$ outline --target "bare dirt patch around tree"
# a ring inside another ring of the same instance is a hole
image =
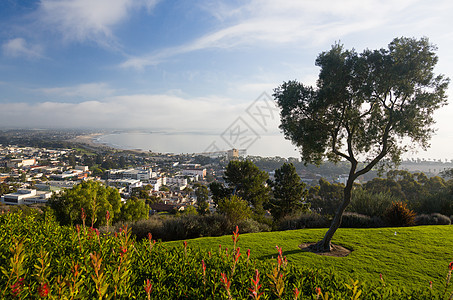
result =
[[[304,243],[299,245],[299,247],[302,251],[311,252],[320,255],[338,257],[345,257],[351,253],[352,251],[342,246],[332,244],[332,250],[328,252],[319,252],[315,251],[313,245],[317,244],[315,243]]]

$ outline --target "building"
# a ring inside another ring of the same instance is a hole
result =
[[[76,177],[77,179],[81,179],[87,177],[87,173],[84,172],[80,170],[68,170],[70,171],[66,171],[61,174],[54,174],[50,175],[51,178],[57,180],[63,180]]]
[[[230,160],[239,158],[239,150],[237,149],[232,149],[227,151],[227,159]]]
[[[167,178],[165,177],[157,177],[153,178],[150,178],[148,182],[149,182],[149,184],[153,186],[153,190],[155,191],[159,191],[162,186],[166,185],[167,181]]]
[[[206,168],[190,168],[183,170],[182,173],[184,175],[194,176],[195,175],[201,177],[203,180],[206,175]]]
[[[14,205],[30,204],[43,203],[47,203],[48,199],[50,199],[52,192],[38,191],[34,189],[19,189],[17,192],[3,195],[1,198],[1,202],[5,204]]]
[[[132,179],[146,181],[144,180],[149,180],[152,176],[152,169],[150,168],[137,168],[135,169],[131,169],[123,170],[117,169],[109,170],[107,171],[107,175],[108,179]]]
[[[139,188],[143,186],[143,184],[140,180],[132,179],[117,179],[115,180],[109,180],[108,183],[109,186],[113,186],[117,188],[120,192],[124,192],[131,193],[134,188]]]
[[[176,176],[174,177],[170,177],[166,178],[166,183],[169,184],[174,184],[180,186],[187,186],[188,182],[188,180],[184,177],[180,176]]]
[[[36,159],[34,158],[30,158],[32,159],[14,159],[7,161],[6,166],[9,168],[17,168],[29,166],[32,166],[36,164]]]

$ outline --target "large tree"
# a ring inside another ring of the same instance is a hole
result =
[[[248,160],[241,161],[237,160],[234,160],[229,162],[229,163],[224,174],[224,179],[233,195],[236,195],[247,201],[251,205],[253,206],[254,213],[258,215],[264,215],[263,204],[268,204],[270,188],[266,183],[269,177],[267,172],[260,170],[252,161]]]
[[[321,53],[316,60],[316,65],[321,68],[316,87],[306,86],[296,81],[285,82],[274,90],[274,96],[281,110],[281,128],[286,138],[292,141],[300,150],[302,158],[305,162],[318,164],[327,159],[334,161],[345,160],[350,163],[349,176],[343,192],[343,199],[323,240],[317,243],[314,248],[319,251],[331,251],[331,238],[340,225],[343,213],[350,202],[353,184],[356,179],[369,171],[385,158],[395,163],[400,160],[400,155],[411,147],[420,146],[424,149],[429,146],[428,142],[433,133],[433,112],[447,102],[446,93],[449,79],[441,75],[435,75],[433,71],[438,59],[435,53],[436,48],[426,39],[402,38],[395,38],[386,49],[366,50],[359,54],[354,50],[344,50],[342,45],[336,44],[328,51]],[[362,169],[358,167],[358,159],[367,162]]]
[[[92,221],[94,226],[100,226],[106,224],[106,212],[109,211],[110,216],[113,221],[118,221],[121,208],[122,207],[120,194],[116,188],[106,187],[98,182],[88,181],[87,182],[83,182],[75,186],[71,189],[67,189],[52,198],[49,202],[52,208],[54,209],[56,217],[62,224],[70,224],[77,223],[81,224],[81,209],[83,208],[86,214],[87,222],[89,225]]]
[[[208,204],[209,196],[209,191],[207,187],[207,186],[197,183],[195,185],[196,187],[195,192],[197,204],[197,212],[202,215],[209,213],[209,202]]]
[[[306,184],[302,182],[293,164],[291,163],[284,163],[280,168],[275,170],[275,177],[274,181],[270,181],[270,185],[272,188],[272,198],[270,202],[270,210],[275,220],[279,220],[289,214],[304,210],[308,210],[309,204],[304,203],[305,189]]]

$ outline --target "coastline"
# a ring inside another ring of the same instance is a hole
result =
[[[126,149],[112,146],[111,144],[97,142],[98,138],[104,135],[106,135],[106,133],[92,133],[94,134],[82,135],[78,136],[68,141],[77,144],[83,145],[88,148],[91,148],[92,150],[96,150],[121,151],[128,151],[140,154],[144,154],[151,153],[150,151],[146,151],[141,149]]]

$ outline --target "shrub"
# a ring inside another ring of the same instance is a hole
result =
[[[384,222],[381,218],[376,216],[372,217],[361,214],[349,212],[345,212],[342,217],[341,227],[344,228],[371,228],[380,227],[384,226]]]
[[[163,218],[156,216],[152,216],[147,220],[143,220],[130,224],[132,233],[139,240],[147,237],[150,232],[155,239],[167,241],[187,239],[212,236],[220,236],[230,234],[234,229],[236,225],[240,225],[241,233],[246,233],[266,231],[270,231],[270,226],[256,221],[252,219],[245,219],[236,224],[232,223],[226,215],[215,213],[207,215],[189,215],[184,214],[173,217]],[[125,224],[117,224],[117,229]]]
[[[250,217],[252,212],[249,206],[247,201],[242,199],[243,198],[233,195],[232,196],[219,200],[217,211],[225,215],[233,225],[238,225],[242,221]]]
[[[253,219],[249,218],[239,223],[240,232],[243,233],[249,233],[266,232],[271,231],[271,227],[268,225],[264,223],[259,222]]]
[[[418,215],[415,217],[415,221],[416,225],[450,225],[451,221],[449,217],[438,213],[434,213],[430,214],[424,214]]]
[[[155,239],[163,239],[164,235],[163,224],[163,218],[154,215],[145,220],[141,220],[131,224],[131,233],[136,236],[137,239],[142,239],[147,237],[148,233],[151,233]]]
[[[373,193],[368,191],[361,188],[357,188],[353,190],[351,202],[347,209],[349,211],[368,216],[377,216],[382,217],[387,209],[391,204],[392,202],[396,201],[395,197],[388,193],[383,192],[377,193]]]
[[[427,214],[434,213],[442,213],[450,216],[453,212],[453,201],[452,194],[448,191],[441,191],[431,195],[422,199],[416,212]]]
[[[224,299],[249,299],[250,295],[265,299],[360,299],[396,299],[444,299],[453,294],[450,282],[453,262],[448,265],[446,284],[441,283],[430,287],[424,283],[424,287],[410,290],[384,282],[381,275],[381,283],[352,281],[346,282],[346,278],[337,276],[331,271],[295,267],[286,258],[282,248],[277,246],[276,259],[269,258],[264,261],[252,258],[245,248],[237,247],[238,231],[233,232],[233,247],[229,244],[219,246],[219,251],[208,251],[193,247],[186,241],[175,246],[155,242],[152,237],[138,242],[131,237],[128,228],[123,228],[114,234],[102,235],[97,230],[83,226],[59,226],[54,219],[35,214],[26,215],[20,211],[16,213],[0,214],[0,270],[0,291],[2,299]],[[259,256],[260,252],[252,255]]]
[[[313,213],[304,213],[297,215],[290,215],[285,217],[279,222],[277,226],[278,230],[289,230],[307,228],[324,228],[329,226],[329,220],[327,217],[317,213],[311,212]]]
[[[391,206],[387,209],[385,213],[385,217],[388,222],[390,226],[411,226],[415,225],[415,213],[407,207],[407,204],[402,202],[392,202]]]

